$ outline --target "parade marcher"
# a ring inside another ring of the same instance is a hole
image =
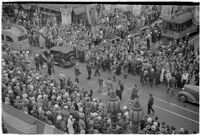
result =
[[[86,66],[88,74],[87,80],[88,78],[88,80],[91,79],[92,70],[92,66],[90,61],[89,61]]]
[[[79,83],[79,76],[81,73],[78,67],[78,64],[76,64],[75,69],[75,82]]]
[[[107,87],[108,92],[108,96],[112,90],[113,92],[113,83],[111,79],[112,78],[107,78],[109,79],[105,82]]]
[[[139,91],[136,84],[135,85],[132,91],[131,95],[131,99],[133,102],[134,99],[140,97],[138,95],[138,91]]]
[[[154,99],[152,94],[150,92],[149,96],[149,100],[147,105],[148,109],[147,115],[148,114],[152,113],[151,112],[151,110],[154,114],[155,112],[153,108],[154,100]]]
[[[149,73],[150,83],[151,87],[153,87],[154,79],[154,72],[155,72],[153,68],[152,68],[150,72]]]
[[[39,54],[36,54],[34,58],[36,69],[37,70],[41,69],[39,67],[40,62],[39,55]]]
[[[62,71],[59,76],[60,86],[61,89],[64,89],[66,85],[65,81],[66,81],[65,75]]]
[[[116,91],[116,95],[118,96],[120,100],[122,100],[122,96],[124,89],[124,85],[120,79],[118,82],[118,83]]]
[[[167,90],[167,92],[168,94],[170,90],[171,92],[171,94],[174,95],[174,90],[176,87],[176,82],[175,77],[172,77],[169,81],[169,86]]]
[[[101,78],[101,74],[98,79],[98,92],[102,92],[103,90],[103,83],[104,81],[102,77]]]
[[[100,62],[99,64],[99,60],[97,60],[97,62],[95,64],[95,71],[94,75],[95,77],[98,73],[99,77],[101,75],[99,71],[99,70],[101,67]]]

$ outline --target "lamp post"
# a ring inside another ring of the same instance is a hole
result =
[[[111,92],[108,98],[107,109],[110,114],[111,122],[111,132],[114,133],[115,133],[117,129],[116,128],[117,119],[117,115],[120,110],[120,103],[118,98],[115,93],[116,92]]]
[[[129,112],[129,117],[131,121],[131,125],[132,133],[138,133],[138,129],[140,120],[142,120],[144,114],[141,107],[138,99],[135,99],[132,103],[132,105]]]

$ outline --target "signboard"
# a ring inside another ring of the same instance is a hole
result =
[[[172,12],[171,14],[173,6],[162,6],[161,14],[160,17],[166,19],[171,19],[171,18]]]
[[[199,6],[197,6],[196,5],[194,14],[194,18],[193,22],[197,25],[199,25]]]
[[[132,11],[135,16],[139,16],[141,12],[141,9],[142,5],[133,5]]]
[[[66,8],[68,9],[62,8],[60,8],[61,16],[62,20],[62,24],[66,24],[67,25],[71,24],[72,20],[71,18],[72,8]]]

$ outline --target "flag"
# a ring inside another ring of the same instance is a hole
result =
[[[67,25],[71,24],[72,20],[71,18],[72,8],[66,8],[68,9],[64,8],[60,8],[61,16],[62,20],[62,24],[66,24]]]
[[[141,9],[142,5],[133,5],[132,9],[133,15],[138,16],[141,14]]]
[[[160,17],[164,19],[171,19],[172,14],[172,10],[173,6],[169,5],[171,6],[162,6],[161,14]]]
[[[57,129],[53,126],[47,124],[39,120],[38,119],[24,113],[19,110],[18,110],[11,106],[4,104],[2,104],[2,116],[3,122],[8,131],[8,133],[19,134],[63,134],[65,133]]]

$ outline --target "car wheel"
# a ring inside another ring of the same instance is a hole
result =
[[[179,96],[179,100],[182,102],[186,102],[187,100],[186,96],[182,94],[180,95]]]

